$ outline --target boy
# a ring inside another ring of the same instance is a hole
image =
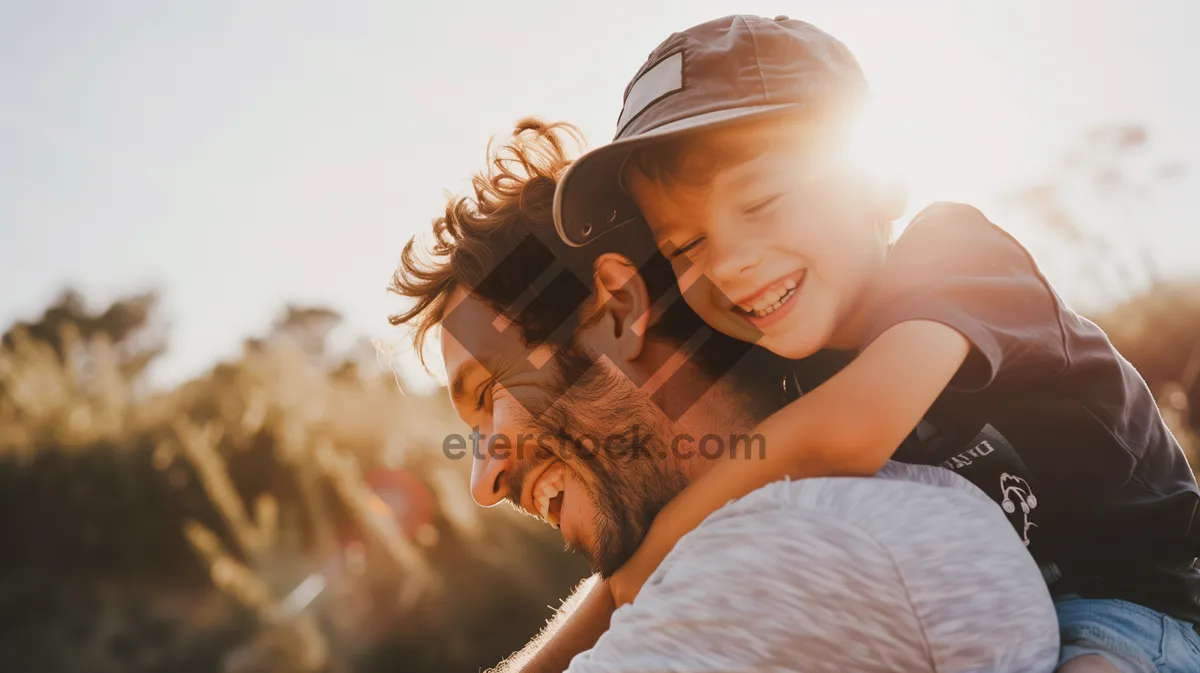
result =
[[[618,603],[629,601],[677,539],[726,502],[779,478],[873,474],[889,459],[944,466],[968,478],[1001,506],[1043,571],[1057,602],[1063,646],[1059,671],[1200,671],[1200,570],[1193,566],[1200,542],[1200,525],[1192,525],[1200,495],[1183,453],[1165,426],[1145,384],[1099,329],[1064,306],[1018,243],[969,206],[939,203],[921,212],[894,246],[888,247],[888,224],[899,215],[898,201],[843,160],[844,121],[866,94],[866,82],[853,56],[839,41],[800,21],[734,15],[675,33],[654,51],[628,87],[614,142],[582,157],[565,175],[556,192],[555,222],[565,242],[581,246],[643,216],[676,272],[687,303],[712,327],[796,360],[832,350],[850,353],[850,363],[759,426],[771,449],[763,460],[726,462],[697,479],[659,515],[638,552],[610,582]]]

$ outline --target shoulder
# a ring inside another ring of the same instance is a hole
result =
[[[1002,530],[1011,528],[993,502],[970,482],[944,468],[888,462],[878,475],[870,478],[840,477],[777,481],[724,506],[681,540],[660,569],[686,568],[720,573],[725,563],[738,567],[757,566],[763,577],[792,571],[794,564],[774,565],[776,558],[798,558],[812,553],[824,558],[830,554],[825,545],[842,549],[858,546],[868,549],[923,537],[933,530],[944,532],[967,524],[975,528],[980,518],[991,521],[995,514]],[[731,539],[752,540],[753,558],[748,558],[728,544]],[[971,538],[979,534],[977,529],[965,534]]]
[[[1057,649],[1053,607],[1037,567],[998,508],[971,495],[943,475],[897,468],[885,478],[825,478],[777,482],[729,504],[682,538],[645,585],[637,600],[614,613],[610,628],[593,650],[573,659],[571,671],[661,670],[686,663],[703,670],[758,670],[786,660],[802,670],[822,665],[838,670],[861,670],[881,654],[843,647],[848,638],[884,633],[875,643],[895,665],[904,670],[928,667],[931,646],[947,661],[964,661],[963,657],[1010,656],[1036,642],[1035,655],[1052,658]],[[947,583],[945,568],[971,568],[971,581]],[[931,641],[921,618],[937,613],[941,624],[940,636]],[[997,632],[994,615],[997,611],[1019,616]],[[998,662],[988,660],[970,668],[994,671]],[[979,647],[979,633],[989,634],[989,646]]]
[[[971,205],[953,202],[936,202],[927,206],[916,214],[905,229],[905,233],[920,231],[920,232],[944,229],[949,232],[967,232],[999,228],[984,215],[982,211]]]
[[[964,493],[985,505],[989,506],[993,505],[992,500],[982,491],[970,481],[950,470],[938,466],[903,463],[893,460],[889,460],[876,476],[880,479],[923,484],[952,490]]]
[[[936,202],[926,207],[911,220],[893,246],[893,253],[908,254],[924,251],[944,257],[951,258],[978,254],[984,251],[1003,252],[1012,254],[1024,262],[1032,263],[1032,258],[1016,237],[989,219],[978,208],[966,204],[949,202]]]
[[[915,216],[889,250],[883,273],[883,292],[887,293],[889,287],[897,291],[929,290],[933,286],[955,281],[969,283],[984,280],[989,284],[1001,279],[1006,279],[1005,287],[1013,288],[1013,283],[1040,292],[1044,281],[1032,255],[1014,236],[990,220],[978,208],[960,203],[938,202],[927,207]]]

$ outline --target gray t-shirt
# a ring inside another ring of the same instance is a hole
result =
[[[1003,514],[988,497],[964,479],[942,468],[889,463],[876,478],[826,478],[776,482],[721,508],[680,541],[648,581],[635,601],[613,613],[610,629],[592,649],[573,658],[569,673],[684,671],[935,671],[939,673],[1052,671],[1057,660],[1059,641],[1054,607],[1039,570]]]

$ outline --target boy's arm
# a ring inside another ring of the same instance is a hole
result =
[[[539,634],[520,650],[487,673],[560,673],[567,669],[574,656],[593,647],[599,638],[608,628],[611,616],[616,607],[608,584],[596,575],[583,581],[563,604]]]
[[[940,323],[918,320],[898,324],[884,332],[841,372],[769,417],[754,430],[765,438],[765,450],[761,460],[720,461],[686,488],[660,512],[634,556],[615,574],[610,583],[618,605],[630,602],[676,541],[729,501],[786,476],[797,478],[824,476],[874,476],[955,376],[970,351],[969,341],[957,331]]]

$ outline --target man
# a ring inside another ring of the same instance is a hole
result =
[[[484,507],[507,501],[559,528],[568,546],[586,555],[600,578],[606,578],[630,557],[659,509],[716,460],[751,459],[769,449],[746,433],[781,404],[780,360],[710,331],[679,297],[672,270],[649,236],[622,235],[580,249],[565,246],[555,232],[551,213],[555,184],[568,165],[569,126],[527,121],[519,125],[512,142],[488,158],[489,172],[475,176],[473,198],[452,199],[434,226],[433,258],[423,258],[414,240],[406,246],[391,289],[415,302],[392,323],[414,325],[419,353],[427,333],[440,325],[451,397],[460,415],[486,439],[472,468],[471,494]],[[1002,513],[970,484],[942,469],[891,464],[873,479],[821,479],[776,483],[724,507],[679,542],[633,603],[615,612],[602,579],[580,589],[541,637],[506,664],[510,670],[640,671],[688,670],[1051,671],[1057,658],[1058,636],[1052,603],[1038,570]],[[819,380],[821,362],[806,363]]]

